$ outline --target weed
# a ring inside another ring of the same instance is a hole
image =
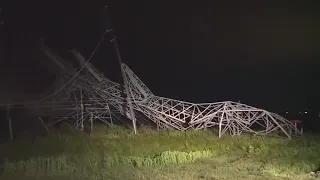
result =
[[[61,177],[80,178],[95,179],[108,178],[112,179],[118,176],[124,176],[123,173],[118,174],[121,170],[115,170],[124,168],[128,170],[128,173],[136,174],[139,178],[149,176],[141,173],[147,170],[150,174],[153,170],[164,168],[168,166],[186,164],[186,166],[190,166],[202,159],[213,159],[218,160],[222,157],[235,157],[236,160],[228,162],[234,165],[223,166],[216,164],[209,164],[204,167],[210,169],[214,166],[217,174],[223,172],[227,173],[232,167],[234,172],[245,171],[250,174],[261,176],[266,173],[276,176],[286,174],[307,174],[319,168],[320,160],[320,141],[313,135],[291,140],[256,136],[226,137],[219,139],[209,131],[187,131],[183,132],[175,131],[159,132],[147,127],[139,127],[139,135],[133,135],[132,130],[117,126],[109,128],[101,127],[96,127],[97,132],[90,135],[72,131],[66,130],[61,134],[51,134],[47,137],[37,137],[34,141],[27,139],[12,141],[6,144],[0,145],[0,153],[5,158],[1,159],[1,169],[2,173],[7,175],[19,174],[37,177],[41,177],[44,175],[50,175],[50,177]],[[201,175],[201,177],[211,177],[214,175]],[[157,175],[150,175],[151,179]],[[133,175],[127,175],[131,178],[133,178]],[[244,160],[245,164],[239,158]]]

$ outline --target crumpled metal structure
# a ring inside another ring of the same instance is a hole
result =
[[[124,73],[124,79],[128,85],[129,93],[125,99],[122,95],[123,89],[119,84],[108,79],[90,63],[85,61],[85,59],[78,51],[73,51],[73,55],[78,61],[79,65],[85,68],[75,76],[76,69],[65,68],[62,78],[58,79],[57,88],[71,77],[75,77],[64,89],[48,100],[30,104],[29,107],[46,109],[45,113],[39,115],[51,114],[50,117],[54,119],[54,123],[64,120],[68,120],[75,127],[83,129],[85,122],[93,123],[98,120],[110,125],[113,124],[113,119],[123,115],[135,122],[135,117],[131,117],[127,103],[131,103],[138,122],[143,120],[152,122],[160,129],[170,129],[183,131],[191,129],[198,130],[216,127],[219,132],[218,136],[220,137],[227,132],[233,135],[239,135],[244,132],[263,135],[269,134],[275,132],[284,136],[290,138],[299,131],[291,122],[277,114],[258,108],[235,102],[230,101],[210,103],[203,103],[197,104],[158,96],[153,94],[147,87],[127,65],[123,63],[121,67]],[[62,62],[59,62],[53,53],[44,49],[47,55],[62,67]],[[56,113],[61,111],[65,113]]]

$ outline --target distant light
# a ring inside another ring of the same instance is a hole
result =
[[[287,110],[285,113],[288,114]]]
[[[309,112],[305,111],[305,115],[306,114]]]

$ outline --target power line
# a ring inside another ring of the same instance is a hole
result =
[[[59,89],[55,91],[51,94],[47,96],[40,100],[32,101],[30,101],[18,103],[0,104],[0,106],[16,105],[19,104],[29,104],[38,103],[42,101],[44,101],[53,96],[54,96],[60,92],[71,82],[75,79],[84,68],[90,61],[103,41],[107,33],[111,31],[108,29],[106,29],[97,45],[93,52],[92,52],[90,56],[76,73],[71,77],[69,81],[62,85]]]

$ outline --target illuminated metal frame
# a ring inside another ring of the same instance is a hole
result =
[[[121,67],[124,74],[124,79],[128,87],[127,96],[131,102],[135,114],[142,114],[157,125],[158,129],[168,129],[184,131],[190,129],[197,130],[206,129],[212,127],[218,127],[218,136],[221,137],[224,133],[229,132],[232,136],[247,132],[255,134],[264,135],[277,131],[281,132],[285,136],[291,139],[293,131],[299,134],[299,130],[289,121],[277,114],[243,104],[230,101],[211,103],[201,103],[197,104],[158,96],[154,95],[126,64],[122,63]],[[63,116],[57,117],[55,123],[63,120],[67,120],[72,123],[73,127],[83,130],[85,121],[90,122],[91,126],[95,121],[99,120],[109,125],[113,124],[113,117],[119,117],[119,115],[123,115],[135,122],[135,119],[132,119],[129,107],[124,102],[129,101],[121,96],[121,91],[120,84],[113,82],[106,77],[90,63],[87,63],[85,67],[86,70],[79,74],[65,90],[61,92],[67,99],[63,101],[57,94],[55,102],[42,102],[37,105],[42,108],[48,107],[55,112],[59,110],[67,110]],[[85,58],[77,51],[72,52],[82,66]],[[73,73],[67,73],[70,77]]]

